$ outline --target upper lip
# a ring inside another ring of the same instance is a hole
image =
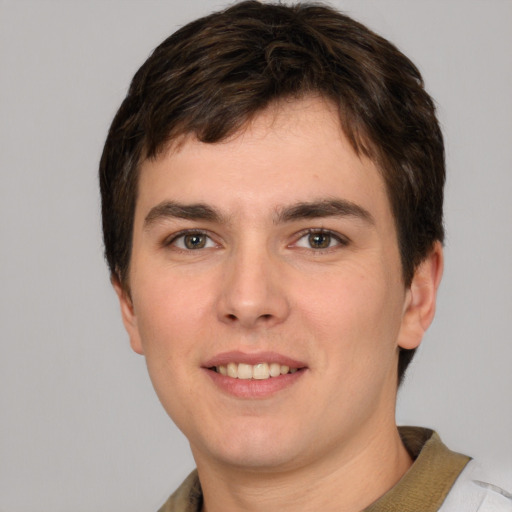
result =
[[[291,368],[302,368],[306,366],[306,364],[302,362],[275,352],[266,352],[248,353],[240,351],[230,351],[222,353],[216,355],[204,363],[203,366],[207,368],[217,367],[222,365],[226,365],[230,363],[240,363],[254,365],[261,363],[277,363],[288,366]]]

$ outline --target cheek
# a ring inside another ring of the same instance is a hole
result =
[[[306,323],[311,334],[329,354],[325,359],[326,367],[333,363],[330,359],[333,355],[342,360],[342,365],[352,371],[362,371],[366,372],[368,368],[381,366],[383,358],[393,358],[401,320],[403,293],[400,286],[395,285],[385,272],[375,272],[374,266],[363,267],[347,266],[343,272],[331,272],[328,279],[316,279],[309,283],[301,283],[298,289],[307,289],[311,293],[299,295],[301,304],[298,308]]]
[[[137,320],[145,355],[150,361],[153,355],[162,356],[161,365],[177,357],[182,357],[190,352],[195,346],[194,341],[208,335],[207,331],[208,323],[204,318],[211,302],[204,282],[198,282],[183,276],[162,277],[163,273],[158,276],[147,277],[140,280],[145,285],[138,288],[134,287],[134,303]]]
[[[137,316],[137,322],[149,375],[157,395],[164,408],[179,428],[185,428],[189,417],[193,416],[193,404],[201,399],[193,383],[201,361],[199,349],[201,340],[212,334],[208,329],[212,322],[205,321],[206,294],[201,292],[187,280],[176,277],[166,280],[145,278],[145,288],[134,286],[134,304]]]

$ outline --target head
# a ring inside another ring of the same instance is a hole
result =
[[[382,176],[395,223],[404,287],[410,286],[415,270],[444,236],[442,220],[444,173],[444,147],[432,100],[425,91],[420,73],[413,63],[391,44],[362,25],[326,6],[303,4],[288,6],[246,1],[188,24],[158,46],[136,74],[110,129],[100,164],[103,225],[106,254],[113,281],[130,293],[130,262],[134,218],[141,164],[156,157],[185,136],[192,135],[203,143],[219,143],[242,131],[256,117],[272,104],[319,95],[335,105],[341,129],[355,152],[373,162]],[[415,350],[402,350],[399,356],[398,375],[401,380]]]

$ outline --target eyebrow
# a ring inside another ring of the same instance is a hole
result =
[[[338,199],[307,202],[302,202],[283,208],[279,208],[273,220],[275,224],[290,222],[298,220],[331,217],[356,217],[372,225],[376,222],[370,212],[362,207],[350,201]],[[144,220],[144,229],[148,229],[153,224],[163,219],[170,218],[177,218],[198,221],[208,221],[218,223],[226,223],[226,217],[213,207],[203,203],[183,204],[172,201],[165,201],[152,208]]]
[[[152,208],[144,220],[144,228],[147,229],[153,224],[160,220],[167,218],[177,218],[191,220],[201,220],[215,222],[223,222],[224,218],[217,210],[205,204],[200,203],[194,204],[182,204],[172,201],[165,201]]]
[[[324,200],[309,202],[303,202],[278,210],[274,223],[289,222],[297,220],[330,217],[353,217],[358,218],[372,225],[376,224],[374,218],[369,211],[354,203],[346,200],[338,199]]]

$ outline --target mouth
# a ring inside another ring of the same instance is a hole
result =
[[[263,362],[255,364],[254,365],[245,363],[229,362],[230,363],[209,367],[209,369],[219,374],[233,379],[250,380],[265,380],[279,377],[285,375],[296,373],[300,368],[274,362]]]
[[[202,366],[217,387],[229,395],[244,399],[261,399],[268,398],[302,380],[302,376],[307,373],[308,365],[304,362],[279,353],[270,351],[253,353],[235,350],[218,354],[204,363]]]

